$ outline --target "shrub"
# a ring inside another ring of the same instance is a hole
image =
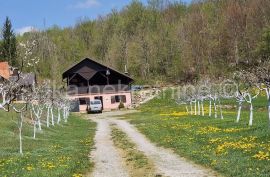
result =
[[[120,109],[125,108],[124,104],[122,103],[124,102],[120,102],[119,106],[117,107]]]

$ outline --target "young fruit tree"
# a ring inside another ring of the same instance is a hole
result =
[[[179,87],[178,90],[177,95],[176,93],[176,98],[174,98],[175,102],[179,105],[185,105],[185,108],[188,115],[192,115],[192,108],[191,108],[190,112],[188,106],[191,102],[191,100],[189,96],[182,90],[184,90],[183,87]],[[190,106],[192,107],[192,105]]]
[[[211,85],[210,94],[209,93],[208,98],[210,99],[209,114],[210,118],[212,114],[212,103],[213,101],[214,111],[214,118],[218,118],[218,110],[220,114],[220,118],[223,119],[224,119],[223,114],[222,107],[220,99],[222,98],[222,94],[220,89],[220,85],[218,84],[213,84]]]
[[[197,103],[196,92],[196,88],[192,85],[186,85],[182,87],[182,94],[184,94],[184,98],[186,99],[187,105],[189,102],[190,108],[190,115],[197,115]],[[194,108],[193,106],[194,104]]]
[[[236,96],[237,101],[239,101],[239,105],[238,109],[239,117],[237,117],[237,121],[241,120],[240,119],[240,114],[243,101],[243,97],[245,101],[245,102],[249,104],[250,111],[249,120],[249,126],[252,126],[253,124],[253,117],[254,110],[253,101],[257,98],[260,93],[261,90],[259,89],[258,78],[254,73],[242,70],[242,71],[235,73],[234,75],[236,81],[239,82],[238,90]]]
[[[45,84],[40,84],[39,86],[33,85],[32,87],[31,96],[32,94],[32,99],[30,103],[30,111],[31,115],[34,114],[33,124],[34,128],[34,135],[33,137],[35,140],[36,136],[36,131],[38,126],[38,131],[42,131],[42,125],[41,118],[43,113],[44,107],[45,109],[46,92]]]
[[[269,62],[268,60],[263,62],[257,67],[256,68],[254,72],[255,72],[257,77],[258,77],[259,87],[261,91],[264,91],[267,98],[268,117],[269,121],[269,128],[270,126],[270,60]]]
[[[46,90],[45,102],[44,104],[46,108],[47,112],[46,113],[46,126],[49,127],[50,127],[50,122],[51,120],[51,125],[53,126],[55,125],[54,120],[53,108],[54,104],[53,93],[53,89],[51,87],[47,87]],[[50,83],[45,84],[48,86],[49,84]]]
[[[12,79],[4,81],[4,84],[0,86],[1,88],[1,92],[2,100],[3,100],[0,108],[7,112],[14,111],[18,114],[18,122],[17,122],[19,133],[19,151],[21,155],[23,153],[22,142],[22,130],[23,126],[24,116],[27,110],[28,104],[28,90],[22,87],[22,86],[18,81],[23,78],[21,78],[18,73],[18,75]],[[23,99],[20,104],[16,104],[15,102],[18,98],[19,96]]]
[[[204,116],[205,116],[205,110],[204,105],[205,99],[206,101],[209,97],[209,96],[211,89],[209,86],[210,84],[209,85],[209,80],[205,80],[199,84],[197,88],[198,88],[197,95],[198,95],[198,99],[200,103],[201,109],[201,115]],[[211,115],[211,110],[209,110],[209,111]]]
[[[28,42],[25,44],[20,43],[19,48],[19,49],[21,56],[21,60],[20,67],[16,69],[14,69],[14,71],[12,75],[9,79],[3,81],[0,85],[0,91],[2,99],[2,104],[1,102],[0,109],[1,109],[7,112],[14,111],[18,114],[18,119],[19,141],[19,150],[20,154],[23,154],[22,131],[24,120],[25,115],[28,109],[29,103],[31,99],[30,99],[32,96],[31,92],[31,88],[28,87],[24,85],[23,80],[25,79],[25,75],[22,74],[23,69],[26,67],[32,67],[38,63],[38,59],[34,57],[32,57],[33,53],[32,51],[34,50],[36,45],[35,41],[31,41],[33,42]],[[15,102],[20,99],[20,103]]]
[[[241,78],[243,77],[241,72],[235,72],[233,76],[233,78],[235,82],[237,85],[237,89],[235,93],[235,98],[238,105],[237,114],[236,122],[238,123],[240,122],[242,107],[244,102],[246,101],[245,98],[247,95],[246,91],[241,89]]]

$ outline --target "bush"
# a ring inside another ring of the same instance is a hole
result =
[[[120,102],[119,106],[117,107],[120,109],[125,108],[124,104],[122,103],[124,102]]]

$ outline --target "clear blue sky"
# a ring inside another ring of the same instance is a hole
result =
[[[44,19],[46,22],[46,28],[50,27],[53,25],[57,25],[61,27],[65,27],[74,25],[79,18],[85,17],[93,19],[100,15],[104,15],[110,12],[112,8],[120,9],[124,6],[131,2],[131,0],[0,0],[0,23],[2,27],[4,21],[6,16],[10,17],[14,28],[17,32],[21,31],[27,31],[31,27],[43,29],[44,25]],[[144,4],[148,0],[141,0]],[[191,0],[182,0],[185,2],[189,2]]]

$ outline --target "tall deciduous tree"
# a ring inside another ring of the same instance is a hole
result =
[[[265,60],[268,55],[268,47],[267,40],[269,35],[266,29],[263,43],[260,39],[264,29],[270,26],[270,1],[264,0],[243,0],[239,1],[231,0],[197,0],[187,4],[174,0],[148,0],[146,5],[137,0],[133,0],[132,2],[120,10],[113,10],[109,14],[93,20],[84,19],[78,22],[76,26],[62,29],[58,27],[53,27],[43,32],[39,31],[35,33],[43,33],[47,35],[41,40],[37,40],[40,47],[38,54],[41,59],[41,63],[37,68],[41,77],[45,77],[60,76],[63,71],[67,68],[80,60],[84,57],[90,57],[115,68],[120,71],[124,72],[126,67],[132,77],[138,82],[153,84],[157,81],[174,82],[193,82],[206,76],[213,80],[229,75],[239,69],[243,69],[247,70],[255,65],[258,65],[260,60]],[[20,38],[21,42],[31,39],[31,35],[29,33]],[[258,47],[260,45],[260,57],[256,56]],[[52,49],[48,44],[54,44]],[[52,70],[54,74],[50,74]],[[59,77],[57,81],[61,81]]]
[[[9,18],[7,16],[2,30],[2,37],[3,39],[1,47],[1,53],[0,51],[1,56],[1,60],[7,61],[13,66],[17,65],[16,64],[16,37],[14,32],[12,28],[12,24]]]
[[[263,58],[264,62],[265,60],[269,60],[270,58],[270,28],[266,28],[268,29],[265,29],[262,36],[262,40],[259,45],[259,54],[262,60]]]

